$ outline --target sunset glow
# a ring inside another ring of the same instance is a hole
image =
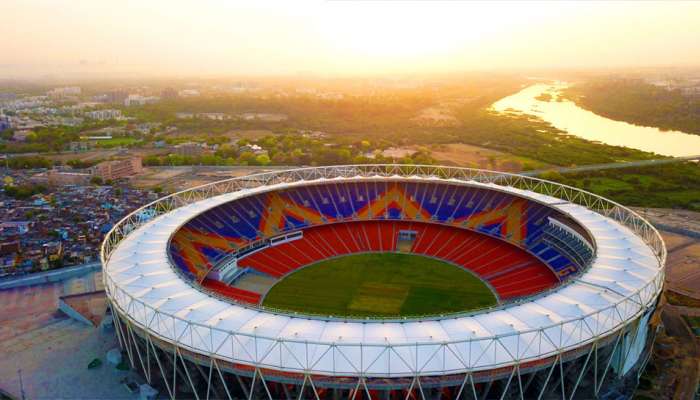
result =
[[[8,1],[0,3],[0,14],[13,24],[0,24],[0,35],[15,39],[0,41],[2,72],[11,75],[32,75],[63,71],[115,74],[144,73],[158,67],[159,73],[174,74],[202,73],[208,75],[317,73],[334,75],[395,72],[437,72],[470,69],[526,67],[580,67],[653,65],[664,64],[689,65],[700,63],[697,38],[700,34],[700,3],[639,3],[634,7],[625,7],[624,3],[426,2],[386,2],[322,1],[245,3],[217,0],[200,2],[180,1]]]

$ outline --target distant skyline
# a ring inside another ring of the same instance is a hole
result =
[[[197,1],[175,0],[2,0],[0,4],[0,79],[58,77],[77,78],[223,76],[248,75],[287,75],[310,74],[328,76],[435,73],[496,69],[503,70],[569,68],[683,67],[700,66],[700,2],[478,2],[292,1],[247,2],[220,0]]]

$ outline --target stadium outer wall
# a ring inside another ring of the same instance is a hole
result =
[[[126,217],[109,232],[103,244],[101,257],[104,265],[122,240],[145,223],[182,206],[232,191],[293,181],[335,178],[420,176],[435,179],[453,179],[512,187],[559,198],[585,207],[614,220],[630,229],[653,249],[661,268],[654,290],[654,298],[615,330],[574,348],[563,348],[544,358],[511,363],[507,366],[454,373],[425,375],[417,371],[412,376],[384,377],[365,374],[337,376],[310,371],[288,372],[272,368],[241,363],[193,350],[185,341],[160,336],[132,317],[133,309],[123,307],[118,292],[105,273],[105,282],[120,345],[127,355],[132,368],[139,371],[148,383],[172,398],[334,398],[465,398],[469,399],[562,398],[605,398],[630,393],[649,357],[656,330],[652,317],[662,288],[666,250],[658,232],[646,221],[625,207],[585,191],[533,178],[490,171],[430,166],[359,165],[311,168],[264,173],[213,183],[170,195],[145,206]]]

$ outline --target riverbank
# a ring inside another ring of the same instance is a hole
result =
[[[561,92],[566,99],[574,102],[577,106],[613,120],[622,121],[639,126],[646,126],[657,127],[665,131],[681,131],[689,134],[700,135],[700,97],[694,96],[685,96],[678,90],[669,90],[664,87],[655,86],[647,83],[642,80],[636,80],[609,78],[589,82],[585,82],[570,86]]]
[[[695,155],[700,148],[700,136],[677,131],[664,131],[655,127],[633,125],[629,123],[610,119],[580,107],[568,98],[562,97],[561,93],[569,87],[566,83],[557,83],[551,84],[539,83],[526,87],[517,93],[499,100],[492,105],[492,109],[501,113],[514,113],[534,116],[569,134],[594,142],[598,142],[613,146],[621,146],[662,155],[677,157]]]

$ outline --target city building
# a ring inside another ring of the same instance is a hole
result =
[[[72,96],[79,96],[81,93],[81,88],[76,86],[66,87],[56,88],[51,90],[47,92],[47,96],[51,98],[60,98]]]
[[[11,243],[19,240],[20,252],[6,247],[4,252],[0,251],[0,265],[9,265],[8,269],[0,269],[0,276],[22,274],[48,267],[52,264],[57,265],[73,265],[93,261],[98,254],[100,242],[105,232],[126,213],[158,197],[155,193],[140,191],[118,181],[109,186],[100,186],[89,184],[73,184],[71,180],[78,176],[83,181],[92,175],[78,175],[87,171],[57,170],[38,176],[26,170],[17,170],[9,171],[5,181],[20,185],[38,181],[48,188],[45,193],[35,195],[25,199],[16,199],[5,194],[0,189],[0,210],[2,214],[0,229],[0,243]],[[45,254],[48,249],[43,247],[44,243],[57,241],[61,241],[63,251],[59,260],[51,260]],[[48,177],[65,180],[53,186],[48,184]]]
[[[116,91],[111,91],[105,94],[105,98],[106,102],[110,103],[119,104],[123,104],[129,95],[126,91],[120,90],[114,90]]]
[[[198,112],[197,117],[201,119],[218,120],[227,120],[232,118],[228,114],[215,112],[211,112],[209,113],[199,113]]]
[[[161,98],[154,96],[144,96],[137,94],[129,94],[124,101],[124,105],[128,107],[129,106],[142,106],[148,104],[152,104],[158,102]]]
[[[85,115],[89,118],[102,121],[105,120],[114,120],[121,119],[122,115],[121,110],[113,109],[107,109],[103,110],[98,110],[87,112]]]
[[[194,89],[182,89],[184,90],[180,90],[178,94],[179,94],[180,97],[196,97],[200,95],[200,93],[198,90]]]
[[[182,156],[197,156],[202,154],[204,150],[200,144],[191,142],[179,144],[174,146],[175,154]]]
[[[12,268],[16,266],[19,260],[19,255],[21,251],[21,245],[19,240],[14,240],[16,241],[11,241],[0,243],[0,276],[7,273],[8,269]]]
[[[90,145],[91,143],[87,141],[71,141],[69,145],[69,149],[72,151],[76,152],[81,151],[86,151],[90,149]]]
[[[29,230],[30,221],[6,221],[1,223],[0,224],[0,233],[4,236],[8,236],[21,235],[26,234]]]
[[[122,160],[106,161],[98,164],[90,168],[90,172],[93,176],[97,176],[105,180],[113,180],[127,178],[137,174],[143,170],[141,158],[139,156]]]
[[[164,99],[174,99],[178,97],[178,92],[174,89],[170,87],[168,87],[161,92],[161,98]]]
[[[0,101],[11,101],[16,99],[16,94],[14,93],[10,93],[2,92],[4,93],[0,93]]]
[[[267,154],[267,150],[263,149],[261,146],[254,144],[246,144],[248,145],[241,146],[239,150],[240,153],[243,153],[248,152],[256,154],[256,155]]]

